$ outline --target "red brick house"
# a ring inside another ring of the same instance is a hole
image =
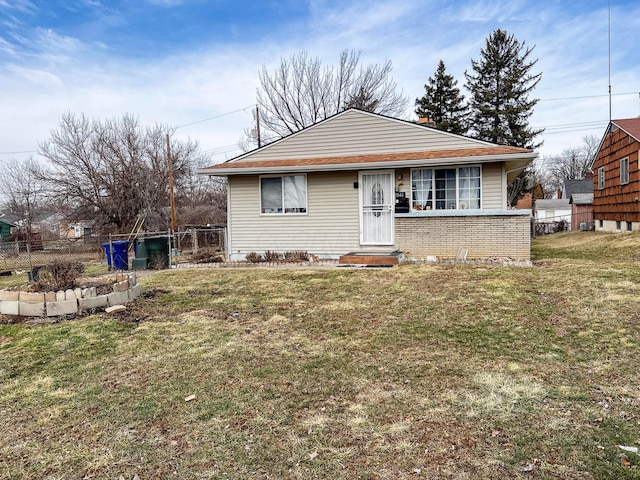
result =
[[[640,118],[631,118],[611,121],[600,144],[592,165],[592,170],[594,174],[594,194],[593,203],[595,230],[600,231],[614,232],[635,231],[640,230],[640,178],[639,161],[640,139]]]

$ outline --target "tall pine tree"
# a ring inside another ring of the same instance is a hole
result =
[[[430,118],[434,121],[436,128],[449,132],[459,134],[464,134],[468,131],[467,120],[468,109],[464,102],[464,97],[457,86],[457,82],[452,75],[447,74],[444,62],[441,59],[436,70],[434,77],[428,77],[428,83],[424,85],[425,93],[421,98],[417,98],[415,102],[416,108],[415,112],[418,116]]]
[[[538,60],[529,60],[533,48],[528,48],[512,35],[498,28],[487,38],[485,48],[481,50],[481,58],[477,61],[472,60],[472,73],[464,72],[467,81],[466,88],[471,92],[470,105],[470,114],[473,136],[479,139],[501,144],[529,148],[536,148],[542,144],[534,141],[535,137],[541,133],[544,129],[534,129],[529,126],[529,119],[538,100],[528,97],[541,79],[541,73],[534,74],[530,72]]]

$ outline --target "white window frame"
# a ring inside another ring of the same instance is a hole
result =
[[[626,157],[620,160],[620,183],[621,185],[625,185],[629,183],[629,157]]]
[[[483,196],[482,192],[483,188],[482,164],[474,164],[472,165],[453,166],[431,167],[412,168],[410,182],[411,191],[410,206],[411,212],[426,211],[467,210],[468,208],[461,208],[461,204],[464,200],[460,200],[460,177],[459,170],[463,168],[479,168],[479,177],[480,182],[479,189],[479,201],[480,205],[479,209],[472,209],[475,210],[483,209]],[[450,170],[453,169],[456,171],[456,190],[455,209],[436,209],[436,203],[435,172],[438,170]],[[431,190],[433,193],[431,201],[432,205],[431,210],[420,210],[414,208],[413,195],[413,191],[414,171],[424,171],[426,170],[432,170],[432,180]]]
[[[605,181],[605,168],[603,167],[599,167],[598,172],[598,187],[599,191],[604,189]]]
[[[308,183],[306,174],[275,174],[271,175],[259,175],[259,210],[261,216],[284,216],[282,215],[291,216],[301,216],[308,215]],[[284,204],[284,177],[304,177],[304,185],[305,199],[304,212],[285,212],[286,208]],[[262,197],[262,178],[280,178],[282,183],[282,212],[263,212]]]

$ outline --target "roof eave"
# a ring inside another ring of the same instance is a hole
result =
[[[267,167],[258,165],[259,161],[248,167],[222,168],[208,168],[197,170],[198,175],[202,175],[226,177],[232,175],[291,173],[300,173],[380,169],[403,168],[408,168],[420,166],[441,166],[482,163],[490,163],[499,161],[510,162],[514,163],[514,168],[522,170],[534,159],[539,155],[535,152],[509,155],[502,154],[494,155],[437,158],[427,159],[397,160],[378,162],[366,162],[331,164],[299,165],[295,166],[275,166]]]

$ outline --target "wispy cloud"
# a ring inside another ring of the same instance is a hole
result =
[[[606,12],[603,8],[566,6],[561,2],[489,0],[462,3],[446,0],[419,2],[368,0],[314,0],[281,4],[261,12],[270,15],[269,24],[259,29],[245,4],[238,8],[229,2],[158,0],[130,3],[77,0],[72,4],[79,13],[69,16],[40,16],[32,2],[0,0],[0,22],[8,26],[0,32],[0,82],[3,86],[0,109],[12,114],[0,117],[0,144],[10,146],[12,151],[31,150],[55,127],[62,113],[70,111],[100,118],[118,116],[126,112],[138,115],[143,123],[185,124],[243,108],[254,103],[259,67],[276,68],[281,58],[304,49],[328,64],[336,64],[339,53],[347,47],[362,51],[362,63],[394,62],[393,76],[400,89],[412,99],[422,95],[424,84],[442,58],[461,88],[472,58],[477,59],[488,34],[499,26],[533,47],[543,79],[534,95],[543,99],[606,94]],[[613,92],[639,90],[640,60],[635,39],[640,28],[640,6],[630,5],[613,10]],[[536,127],[607,119],[607,98],[540,101],[532,120]],[[235,143],[252,120],[250,110],[177,130],[176,134],[198,139],[205,151]],[[565,146],[579,143],[584,131],[546,135],[542,153],[561,151]],[[636,116],[640,113],[637,97],[614,97],[614,117]],[[162,28],[176,21],[178,14],[185,29]],[[210,32],[225,32],[212,38]]]
[[[24,13],[32,13],[38,11],[38,7],[34,3],[29,0],[0,0],[0,9],[11,10]]]
[[[184,4],[184,0],[145,0],[150,4],[155,6],[168,7],[173,7]]]
[[[523,12],[526,8],[527,4],[524,0],[505,2],[497,0],[483,0],[470,2],[462,5],[457,13],[457,18],[463,22],[486,22],[493,21],[504,22],[518,20],[524,18]]]
[[[54,87],[60,87],[64,85],[63,80],[57,75],[49,71],[43,70],[25,68],[15,65],[9,65],[7,68],[8,71],[13,73],[17,77],[22,79],[29,83],[41,86],[46,86],[47,88]]]

